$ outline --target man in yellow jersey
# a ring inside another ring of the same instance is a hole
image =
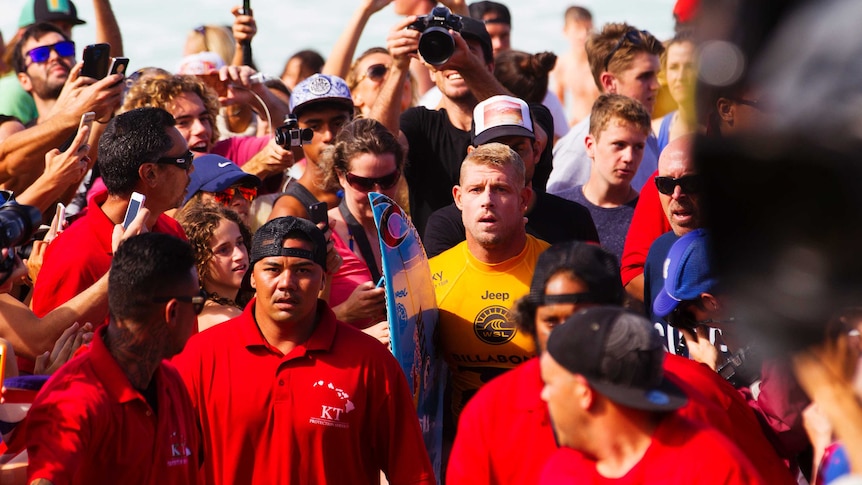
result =
[[[466,233],[465,241],[431,259],[430,263],[440,315],[439,324],[440,347],[451,371],[451,395],[444,426],[444,435],[451,441],[462,408],[484,383],[532,357],[535,351],[531,335],[519,333],[509,314],[513,302],[528,292],[536,260],[548,244],[526,233],[524,216],[533,191],[526,183],[524,163],[519,155],[507,146],[499,143],[489,143],[478,147],[465,158],[460,169],[459,185],[453,186],[453,198],[461,211]]]

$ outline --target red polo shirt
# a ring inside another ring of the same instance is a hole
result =
[[[26,418],[15,431],[10,447],[26,442],[29,457],[28,482],[40,478],[49,480],[55,485],[109,483],[163,484],[199,484],[200,443],[194,411],[185,387],[175,368],[164,360],[153,377],[157,392],[158,409],[155,413],[140,392],[133,387],[104,344],[103,337],[107,328],[103,327],[96,335],[89,351],[67,363],[54,374],[39,393]]]
[[[174,361],[187,385],[198,413],[204,441],[206,482],[214,484],[256,483],[325,483],[378,484],[380,470],[384,471],[392,484],[435,483],[407,382],[396,360],[378,341],[336,320],[334,314],[324,302],[319,302],[317,326],[309,339],[286,355],[267,343],[258,328],[253,315],[256,300],[252,300],[240,316],[193,336]]]
[[[706,428],[674,413],[670,413],[663,418],[653,433],[650,445],[642,457],[625,475],[615,478],[604,477],[597,470],[595,461],[574,450],[561,448],[549,458],[539,483],[553,485],[569,483],[601,485],[684,484],[715,485],[752,485],[767,484],[743,454],[725,437],[713,429]]]
[[[105,214],[100,207],[108,199],[107,191],[90,198],[86,214],[77,220],[57,237],[46,249],[43,265],[39,273],[33,293],[32,308],[37,316],[42,317],[91,286],[109,270],[112,258],[112,235],[115,224]],[[173,219],[163,214],[158,219],[151,231],[168,234],[187,241],[183,228]],[[107,319],[108,311],[107,304],[83,316],[81,323],[90,322],[97,326]]]
[[[537,484],[546,460],[557,450],[546,404],[539,398],[543,385],[540,378],[539,359],[534,358],[492,380],[482,387],[468,403],[461,414],[446,473],[446,483],[451,485],[464,484]]]

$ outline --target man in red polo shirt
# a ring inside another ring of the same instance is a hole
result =
[[[175,127],[175,120],[168,112],[157,108],[142,108],[124,113],[111,120],[99,141],[99,166],[107,191],[91,195],[86,213],[55,239],[47,248],[33,295],[33,312],[41,317],[89,287],[106,273],[111,263],[111,236],[115,224],[122,222],[133,191],[146,195],[145,206],[150,210],[150,217],[146,224],[150,231],[165,233],[185,239],[184,231],[177,222],[163,213],[182,204],[187,186],[193,158],[182,135]],[[108,313],[107,305],[102,305],[82,316],[81,322],[103,323]]]
[[[323,233],[308,220],[282,216],[266,223],[255,234],[250,255],[251,271],[245,276],[257,293],[242,315],[194,336],[185,350],[174,359],[192,397],[203,434],[206,482],[213,484],[259,483],[378,484],[382,470],[391,484],[434,484],[435,480],[405,377],[395,359],[374,339],[337,320],[328,305],[317,298],[325,279],[326,243]]]
[[[200,440],[193,408],[181,378],[173,366],[165,361],[180,351],[196,326],[196,314],[203,306],[193,254],[188,243],[166,234],[146,233],[129,239],[121,245],[114,256],[109,277],[109,295],[110,323],[97,331],[89,351],[65,364],[41,390],[24,421],[15,431],[10,448],[25,440],[29,457],[28,484],[66,484],[125,483],[169,485],[200,483]]]

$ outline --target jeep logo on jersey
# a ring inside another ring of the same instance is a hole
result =
[[[474,332],[479,339],[487,344],[498,345],[508,342],[513,338],[517,331],[515,326],[509,317],[509,310],[505,307],[497,305],[485,307],[477,316],[474,321]]]

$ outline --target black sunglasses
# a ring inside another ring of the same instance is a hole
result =
[[[635,30],[627,30],[621,37],[615,46],[604,59],[604,70],[607,71],[610,62],[616,53],[622,46],[627,39],[632,45],[641,45],[643,42],[643,37],[651,35],[648,31],[644,30],[639,31]]]
[[[364,73],[357,78],[356,83],[357,85],[366,78],[370,79],[375,82],[381,82],[385,77],[390,67],[383,64],[375,64],[368,67],[365,73]]]
[[[55,43],[52,45],[42,46],[31,49],[26,54],[30,59],[32,63],[44,63],[49,59],[51,51],[55,51],[60,57],[75,57],[75,42],[66,40]]]
[[[187,151],[187,153],[181,156],[165,157],[160,158],[154,163],[161,164],[169,164],[178,166],[178,167],[187,171],[192,167],[192,163],[194,159],[194,155],[191,151]]]
[[[368,192],[373,190],[377,186],[381,189],[388,189],[394,186],[400,178],[400,170],[395,170],[395,171],[382,177],[368,178],[355,175],[345,171],[345,176],[348,183],[355,189],[364,192]]]
[[[744,105],[749,106],[759,111],[764,111],[764,104],[757,100],[752,100],[740,98],[732,100],[736,103]]]
[[[197,316],[202,312],[206,299],[204,295],[204,291],[200,290],[199,294],[195,296],[168,296],[154,297],[152,301],[155,303],[166,303],[172,300],[177,300],[186,303],[191,303],[193,307],[193,310]]]
[[[703,181],[700,175],[687,175],[679,178],[675,178],[667,176],[659,176],[655,177],[655,182],[657,189],[661,194],[669,196],[673,195],[676,185],[680,187],[682,192],[689,195],[694,195],[700,193],[703,187]]]

